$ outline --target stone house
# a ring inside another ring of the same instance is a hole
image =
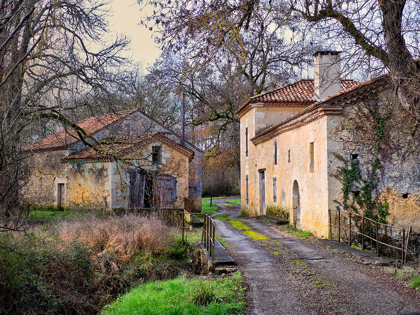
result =
[[[85,145],[76,135],[74,129],[63,130],[25,148],[23,153],[28,155],[29,173],[20,191],[20,202],[29,205],[47,207],[86,208],[95,209],[154,207],[165,208],[184,208],[184,198],[190,199],[193,210],[201,210],[202,151],[187,141],[181,144],[181,137],[140,110],[130,110],[86,119],[77,124],[89,135],[84,139],[96,145],[92,147]],[[102,141],[97,145],[93,139]]]
[[[400,106],[395,96],[388,76],[384,75],[362,83],[352,80],[340,79],[340,65],[339,52],[321,51],[314,54],[314,80],[302,80],[252,97],[235,112],[240,117],[241,199],[242,209],[252,215],[264,214],[268,204],[289,210],[292,224],[303,230],[308,230],[321,237],[327,237],[329,232],[328,209],[343,208],[343,183],[337,177],[339,171],[354,164],[359,166],[361,178],[347,184],[351,197],[349,202],[354,202],[360,194],[364,194],[363,181],[373,180],[372,191],[387,207],[387,221],[397,226],[412,226],[414,231],[420,232],[420,173],[419,160],[420,156],[418,124]]]

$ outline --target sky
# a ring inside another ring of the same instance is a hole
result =
[[[137,0],[112,0],[111,5],[110,12],[112,16],[110,20],[110,29],[113,29],[116,34],[124,34],[131,38],[131,50],[124,54],[125,57],[132,57],[135,62],[141,62],[144,68],[152,64],[159,55],[160,51],[156,46],[152,38],[152,32],[147,29],[143,26],[139,25],[140,20],[144,13],[140,11],[140,5],[138,5]]]

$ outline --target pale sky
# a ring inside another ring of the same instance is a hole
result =
[[[141,62],[145,68],[149,65],[151,65],[159,55],[160,51],[156,46],[152,38],[152,32],[139,24],[141,16],[144,16],[144,12],[140,12],[140,6],[138,5],[136,0],[112,0],[110,13],[113,15],[110,20],[110,29],[112,29],[119,34],[124,34],[131,38],[131,50],[127,52],[124,56],[133,58],[135,62]]]

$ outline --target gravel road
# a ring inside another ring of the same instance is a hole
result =
[[[256,219],[239,219],[254,231],[266,236],[269,240],[255,240],[243,234],[240,230],[234,228],[225,220],[216,220],[218,233],[228,242],[230,252],[235,259],[249,286],[248,295],[248,314],[408,314],[420,314],[420,291],[408,287],[405,282],[396,280],[395,276],[383,267],[365,264],[353,260],[343,253],[332,249],[315,239],[303,240],[281,230],[275,226]],[[224,206],[225,199],[214,200],[220,207],[217,214],[229,213],[229,218],[235,218],[240,214],[239,206],[230,207]]]

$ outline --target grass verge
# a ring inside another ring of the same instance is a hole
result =
[[[210,202],[202,202],[202,211],[200,212],[207,214],[207,215],[211,215],[215,213],[214,212],[218,210],[218,208],[219,208],[217,204],[213,203],[211,207],[210,204]]]
[[[303,231],[299,230],[294,227],[290,225],[286,225],[287,229],[286,231],[291,234],[301,239],[307,240],[305,239],[308,239],[311,235],[312,237],[312,233],[308,231]]]
[[[172,280],[155,282],[141,285],[126,294],[110,305],[104,308],[101,314],[105,315],[118,314],[122,315],[127,314],[146,314],[150,315],[171,314],[194,314],[198,315],[203,314],[243,314],[245,309],[243,279],[241,273],[237,272],[228,278],[208,279],[187,279],[180,277]]]
[[[238,205],[241,205],[241,200],[239,197],[238,199],[226,200],[227,203]]]
[[[229,222],[233,228],[243,231],[243,234],[255,240],[267,240],[269,239],[265,236],[257,232],[252,230],[251,228],[240,221],[236,219],[227,218],[227,214],[222,214],[224,215],[219,215],[214,217],[214,219],[220,219]]]

